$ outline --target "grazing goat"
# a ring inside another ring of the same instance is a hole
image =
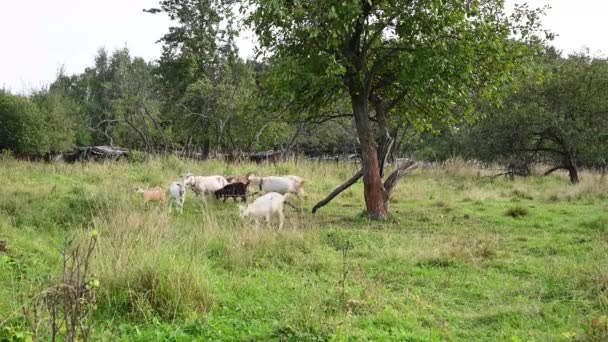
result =
[[[174,201],[179,208],[180,214],[183,213],[183,208],[186,195],[186,188],[182,183],[178,182],[173,182],[170,186],[169,190],[170,198],[170,202],[169,207],[171,212],[173,205]]]
[[[147,204],[154,201],[164,203],[165,201],[166,195],[162,188],[158,187],[150,188],[145,190],[139,187],[134,189],[135,192],[142,193],[143,195],[144,200],[144,204]]]
[[[224,203],[228,197],[232,197],[236,203],[237,197],[241,197],[243,202],[246,202],[247,189],[249,182],[247,181],[246,183],[240,182],[230,183],[225,186],[221,189],[214,192],[216,199],[223,197]]]
[[[305,195],[303,187],[304,181],[301,177],[297,176],[290,175],[286,176],[279,176],[257,177],[250,174],[249,179],[251,184],[258,187],[261,192],[276,192],[281,194],[292,193],[299,197],[301,195]]]
[[[284,217],[283,210],[287,195],[283,195],[276,192],[270,192],[258,198],[252,203],[246,206],[240,205],[239,208],[240,217],[252,216],[254,218],[256,231],[259,229],[259,217],[265,217],[269,227],[272,214],[277,214],[279,217],[279,230],[282,229],[284,222]]]
[[[185,174],[184,177],[184,186],[190,186],[197,196],[203,194],[207,193],[211,193],[221,189],[228,183],[223,176],[195,176],[191,174]],[[203,198],[204,201],[204,195]]]

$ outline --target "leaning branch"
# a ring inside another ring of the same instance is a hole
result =
[[[483,178],[489,178],[493,179],[497,178],[501,176],[504,176],[512,174],[512,172],[510,171],[506,171],[494,175],[490,175],[482,177]]]
[[[393,190],[398,182],[401,178],[419,167],[418,163],[414,161],[410,161],[400,166],[394,171],[390,174],[384,183],[384,187],[386,192],[387,197],[390,197],[390,195]]]
[[[342,192],[347,189],[359,180],[363,175],[363,170],[359,170],[356,174],[343,184],[337,188],[324,199],[316,204],[312,210],[313,215],[319,209],[326,205]]]
[[[551,168],[544,173],[543,172],[543,176],[547,176],[558,170],[564,169],[568,169],[566,167],[562,165],[558,165]]]

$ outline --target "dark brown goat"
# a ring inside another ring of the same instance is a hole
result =
[[[246,202],[247,191],[248,183],[250,182],[245,183],[241,182],[233,182],[235,183],[230,183],[225,186],[221,189],[214,192],[216,199],[220,200],[220,197],[224,197],[223,198],[224,203],[228,197],[232,197],[236,203],[237,197],[242,198],[243,202]]]

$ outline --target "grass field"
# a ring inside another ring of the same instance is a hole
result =
[[[581,184],[571,186],[564,175],[511,180],[479,177],[485,173],[455,161],[440,169],[418,170],[402,180],[391,202],[391,218],[382,222],[368,221],[363,213],[362,184],[358,183],[313,217],[308,208],[355,172],[354,165],[308,164],[267,166],[185,162],[175,159],[153,160],[146,163],[90,164],[86,165],[34,164],[4,158],[0,163],[0,241],[6,241],[8,250],[0,255],[0,340],[18,341],[31,339],[31,328],[21,308],[61,277],[62,259],[58,249],[67,237],[86,242],[96,230],[98,243],[92,258],[92,276],[99,280],[92,337],[96,340],[148,341],[153,340],[267,340],[526,341],[607,340],[608,308],[608,179],[583,171]],[[189,192],[183,216],[159,206],[144,207],[140,195],[130,191],[135,186],[167,185],[184,173],[239,175],[251,170],[260,175],[297,174],[307,179],[307,199],[297,203],[308,210],[302,213],[287,207],[285,230],[264,227],[257,233],[250,222],[239,219],[237,205],[209,199],[205,205]]]

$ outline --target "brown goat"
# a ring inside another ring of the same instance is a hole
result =
[[[249,182],[249,178],[252,174],[253,176],[253,172],[249,172],[244,176],[238,176],[228,177],[225,179],[229,182],[227,183],[239,183],[237,182],[248,184]]]
[[[134,191],[143,194],[144,204],[148,204],[148,202],[159,202],[164,204],[166,198],[166,194],[164,190],[160,187],[153,187],[155,188],[150,188],[145,190],[141,188],[135,188]]]

